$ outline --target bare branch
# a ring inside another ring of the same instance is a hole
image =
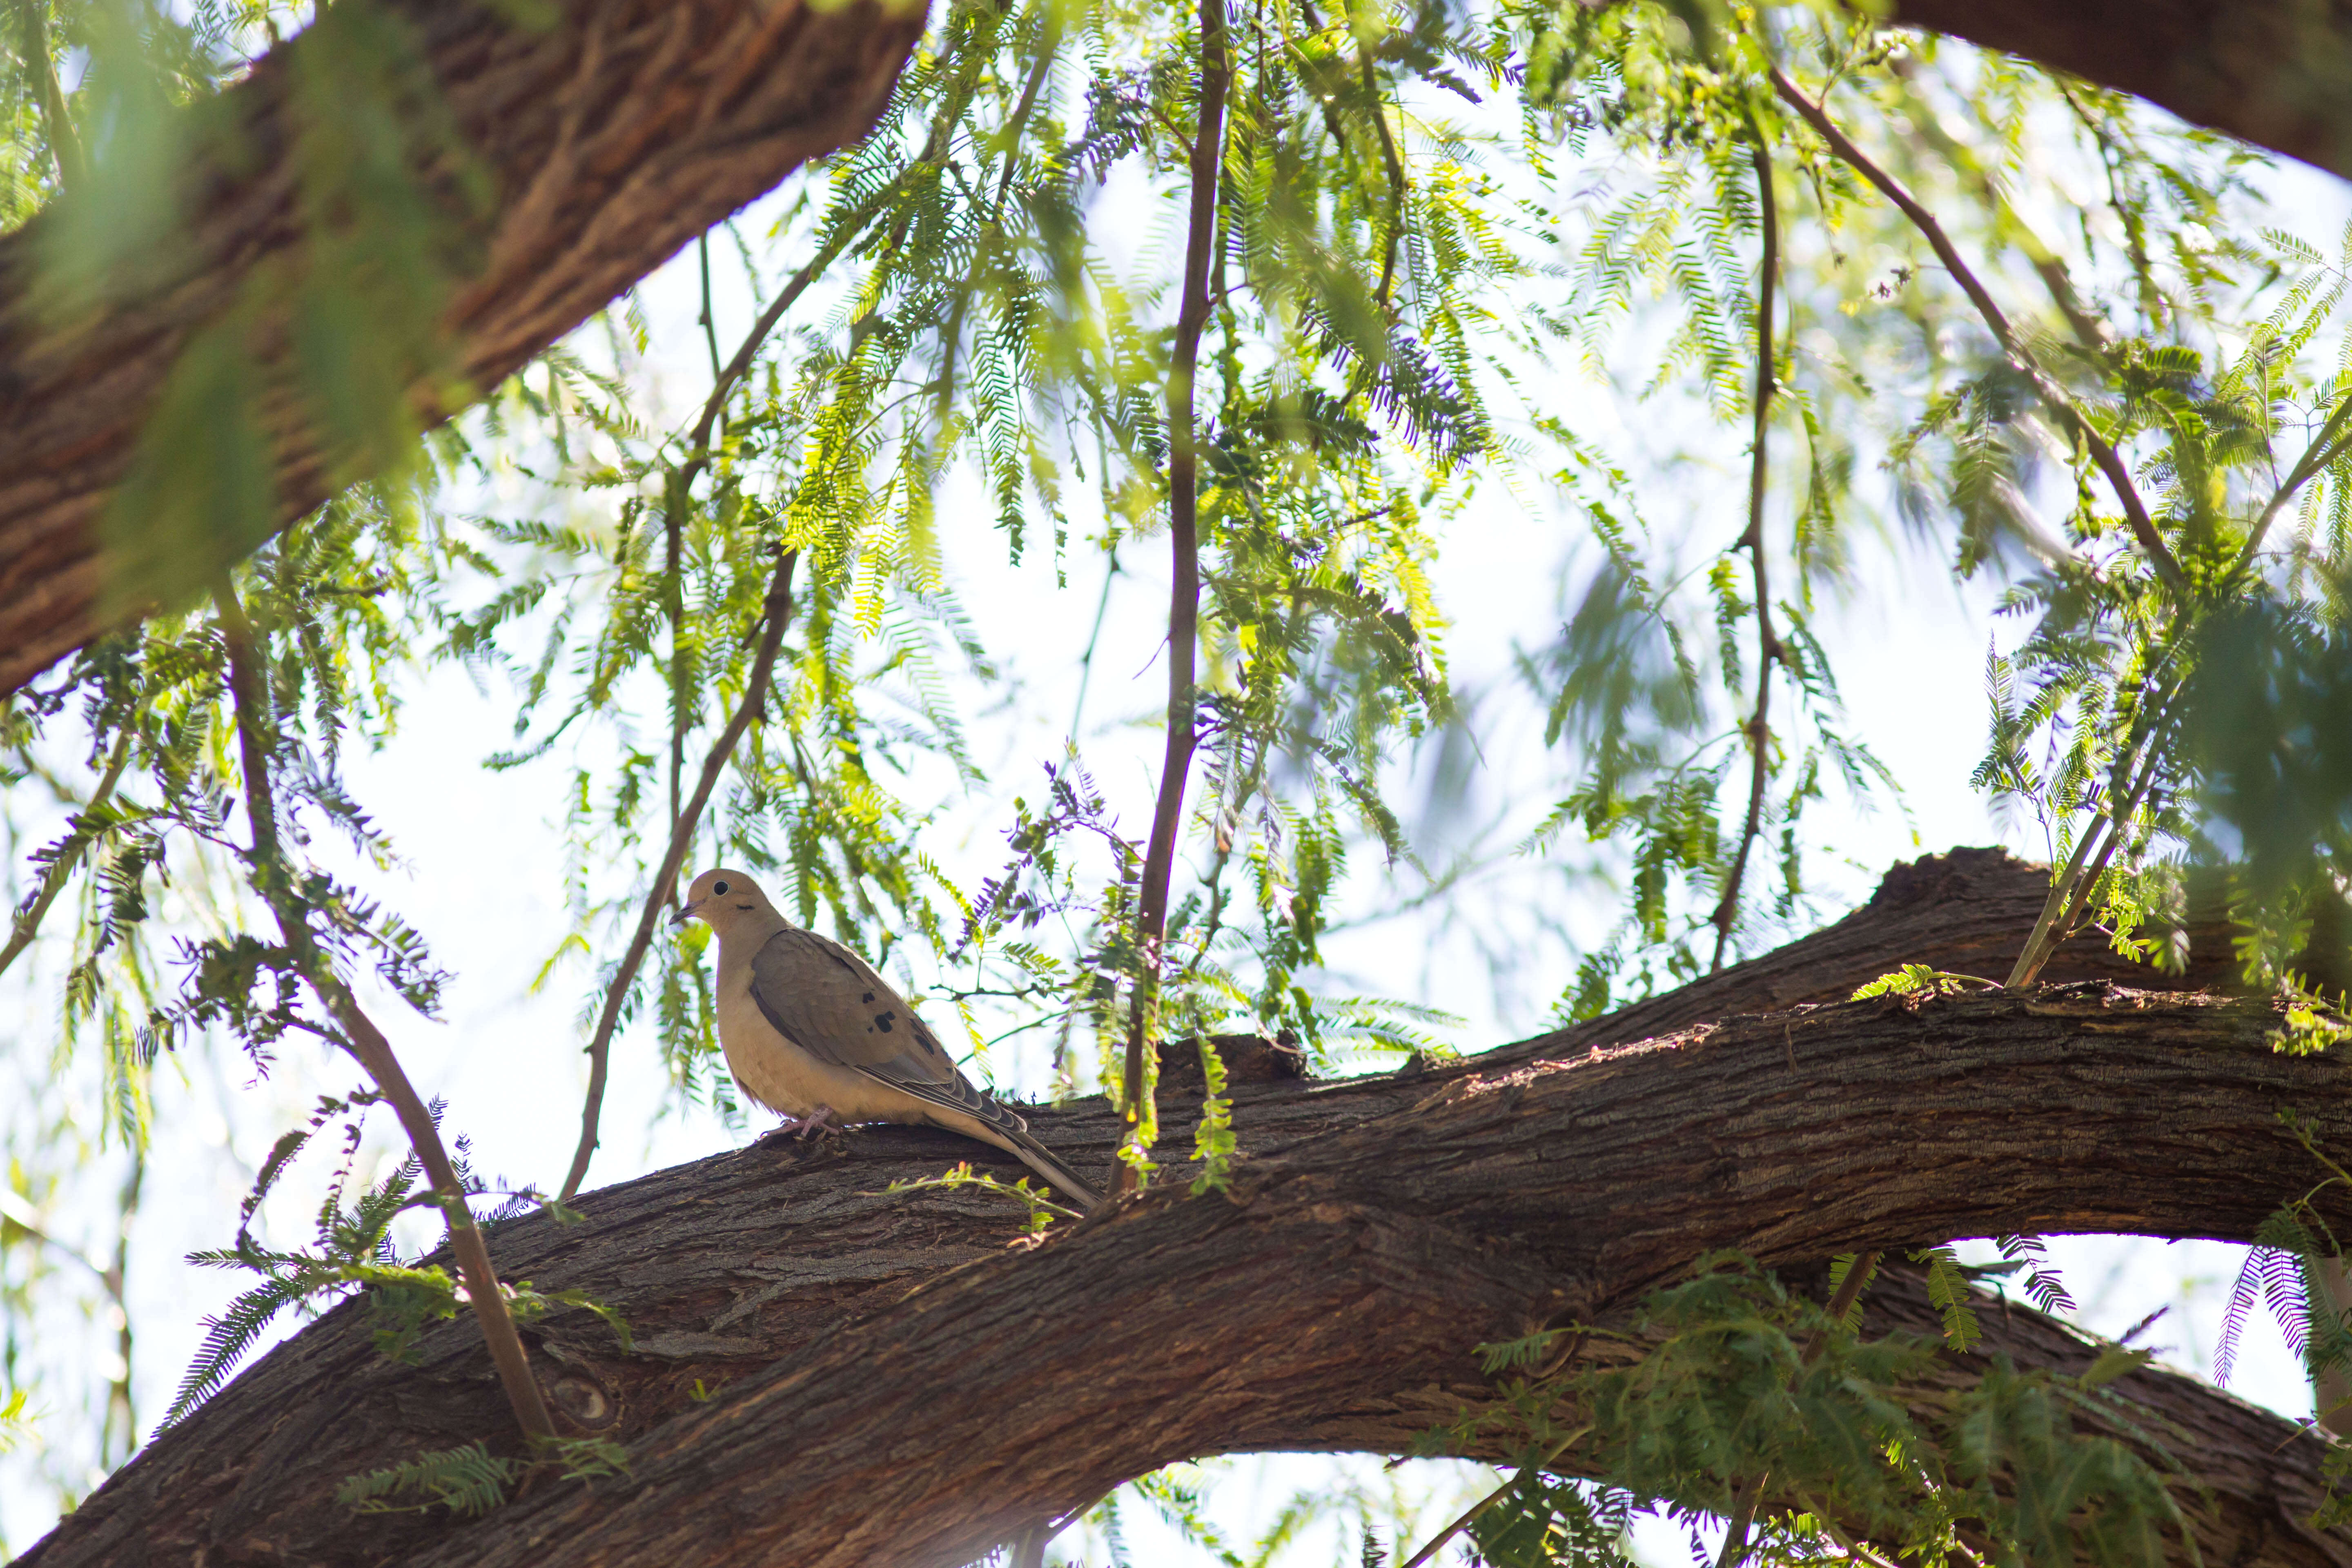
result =
[[[792,582],[798,552],[785,550],[781,555],[765,599],[761,641],[740,700],[707,757],[693,795],[676,817],[662,858],[642,906],[639,921],[620,964],[610,982],[589,1047],[590,1079],[583,1106],[581,1136],[558,1199],[567,1203],[579,1190],[597,1146],[602,1103],[607,1081],[611,1042],[623,1009],[700,820],[720,774],[753,719],[764,711],[764,697],[792,610]]]
[[[2177,591],[2186,585],[2185,576],[2150,517],[2118,453],[2055,380],[2040,364],[1931,213],[1889,174],[1872,160],[1776,66],[1769,74],[1777,93],[1829,143],[1832,152],[1885,195],[1917,228],[1966,294],[2011,363],[2028,378],[2041,400],[2070,432],[2081,439],[2115,494],[2136,539],[2161,578]]]
[[[484,1239],[467,1207],[467,1194],[450,1161],[430,1111],[407,1078],[391,1046],[319,949],[280,852],[264,723],[275,728],[251,626],[226,574],[215,585],[214,596],[226,652],[252,846],[247,857],[253,887],[276,916],[285,944],[303,979],[343,1030],[345,1047],[393,1107],[437,1198],[467,1296],[519,1426],[531,1439],[552,1437],[553,1424],[519,1336]]]
[[[1148,1155],[1154,1122],[1146,1054],[1152,1049],[1172,864],[1196,738],[1194,708],[1200,585],[1198,538],[1198,461],[1194,389],[1201,339],[1211,317],[1209,281],[1215,247],[1218,191],[1223,157],[1225,98],[1231,76],[1224,0],[1199,0],[1200,89],[1198,124],[1190,153],[1191,190],[1180,310],[1166,390],[1169,436],[1169,503],[1172,564],[1168,637],[1169,683],[1164,753],[1137,910],[1138,960],[1125,1056],[1122,1101],[1130,1140],[1118,1167],[1117,1191],[1132,1193],[1139,1184],[1139,1159]]]
[[[1772,622],[1763,517],[1768,479],[1769,416],[1777,388],[1772,316],[1779,260],[1779,221],[1770,160],[1759,139],[1749,148],[1759,186],[1761,238],[1756,322],[1757,363],[1752,426],[1748,522],[1741,542],[1750,553],[1759,644],[1756,700],[1747,730],[1752,761],[1749,795],[1740,843],[1712,921],[1717,931],[1709,971],[1721,970],[1737,914],[1746,866],[1760,831],[1763,803],[1769,778],[1769,700],[1774,668],[1785,657]]]

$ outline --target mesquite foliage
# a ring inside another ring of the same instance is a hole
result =
[[[569,928],[551,940],[544,978],[581,984],[583,1036],[631,1022],[661,1051],[677,1100],[737,1121],[699,932],[654,944],[642,973],[621,961],[672,835],[771,877],[782,906],[921,988],[986,1071],[989,1046],[1055,1040],[1054,1090],[1129,1100],[1132,1180],[1161,1175],[1151,1104],[1160,1045],[1198,1055],[1208,1104],[1186,1174],[1206,1191],[1244,1153],[1211,1036],[1273,1036],[1309,1069],[1447,1048],[1437,1008],[1328,973],[1323,942],[1365,904],[1442,898],[1514,854],[1606,874],[1623,890],[1601,942],[1537,956],[1574,975],[1557,1009],[1580,1018],[1757,949],[1818,914],[1823,812],[1900,806],[1823,634],[1879,542],[1901,534],[1963,578],[1993,575],[2014,633],[1988,659],[1990,734],[1977,782],[2045,829],[2053,884],[2008,979],[2087,922],[2160,964],[2196,859],[2230,866],[2250,971],[2312,991],[2347,979],[2323,936],[2352,856],[2352,241],[2339,254],[2262,224],[2256,158],[2015,60],[1885,30],[1836,7],[946,0],[871,135],[709,237],[698,256],[711,379],[685,411],[661,401],[640,300],[482,395],[467,417],[428,437],[402,390],[435,366],[447,215],[479,195],[427,85],[404,73],[404,23],[352,33],[381,47],[319,54],[297,218],[331,238],[313,269],[259,281],[186,348],[110,521],[125,593],[165,606],[54,669],[0,713],[10,784],[73,801],[61,832],[30,847],[2,966],[38,950],[57,973],[47,1052],[100,1083],[105,1136],[131,1179],[115,1206],[135,1213],[152,1074],[232,1046],[257,1073],[294,1050],[367,1058],[348,1001],[354,976],[429,1017],[447,978],[376,874],[394,864],[342,763],[392,740],[404,696],[424,669],[454,663],[501,695],[513,737],[490,768],[563,761]],[[1796,1559],[1859,1551],[1849,1530],[1903,1557],[2145,1563],[2176,1506],[2164,1478],[2072,1432],[2096,1384],[2000,1369],[1933,1431],[1895,1421],[1889,1383],[1928,1363],[1932,1344],[1853,1342],[1841,1325],[1736,1263],[1660,1297],[1630,1366],[1570,1388],[1522,1379],[1495,1408],[1549,1448],[1563,1401],[1587,1411],[1613,1490],[1548,1481],[1538,1463],[1465,1528],[1492,1563],[1610,1562],[1636,1504],[1732,1513],[1770,1471],[1820,1507],[1762,1520],[1754,1551]],[[984,540],[1067,581],[1165,550],[1198,577],[1198,623],[1166,719],[1191,729],[1146,821],[1108,804],[1119,754],[1075,721],[994,826],[996,868],[968,886],[943,867],[935,837],[987,780],[974,737],[1013,689],[949,562]],[[0,218],[86,179],[139,219],[54,247],[59,299],[141,245],[169,242],[173,139],[228,134],[202,111],[299,10],[27,1],[10,49]],[[362,1121],[398,1091],[379,1079],[324,1101],[265,1163],[230,1243],[194,1259],[256,1278],[214,1327],[171,1415],[192,1409],[286,1311],[364,1291],[389,1353],[466,1300],[498,1321],[599,1305],[578,1295],[462,1294],[451,1270],[404,1254],[403,1211],[546,1201],[459,1159],[420,1104],[403,1113],[414,1156],[346,1201]],[[1458,691],[1430,571],[1449,530],[1497,526],[1496,497],[1538,498],[1590,542],[1559,624],[1524,628],[1519,690]],[[1407,794],[1424,756],[1507,712],[1557,751],[1556,805],[1499,851],[1433,868],[1416,843]],[[0,1212],[1,1373],[17,1371],[18,1322],[54,1309],[53,1241],[26,1217],[78,1158],[69,1118],[29,1110],[0,1131],[26,1161]],[[353,1507],[493,1507],[530,1464],[608,1475],[622,1462],[509,1435],[354,1480]],[[328,426],[353,484],[257,551],[268,418]],[[2333,1241],[2285,1211],[2242,1301],[2315,1320],[2304,1268]],[[274,1183],[315,1142],[344,1150],[302,1247],[255,1238]],[[1647,426],[1746,458],[1745,490],[1689,480]],[[760,310],[734,346],[721,343],[710,265],[737,269]],[[1946,1248],[1926,1253],[1956,1345],[1969,1340],[1965,1279]],[[1159,1477],[1140,1499],[1207,1541],[1199,1498]],[[2032,1237],[2001,1249],[2046,1304],[2064,1300]],[[1549,389],[1585,374],[1622,417],[1586,422]],[[1180,266],[1136,215],[1199,211]],[[112,1382],[102,1457],[129,1450],[128,1373]],[[293,369],[265,382],[256,336],[285,334]],[[2298,1331],[2314,1366],[2343,1347],[2332,1322]],[[723,737],[707,810],[682,804]],[[2078,209],[2041,200],[2034,181],[2093,193]]]

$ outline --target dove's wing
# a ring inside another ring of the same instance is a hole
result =
[[[789,925],[771,937],[751,958],[750,992],[753,1002],[771,1026],[790,1044],[830,1066],[854,1071],[953,1120],[930,1119],[951,1130],[1001,1144],[1087,1210],[1098,1206],[1103,1198],[1060,1158],[1029,1133],[1024,1121],[967,1081],[937,1038],[891,987],[855,953],[819,934]]]
[[[980,1121],[1011,1135],[1025,1130],[1025,1122],[966,1080],[940,1043],[896,992],[855,953],[814,931],[789,926],[773,934],[751,959],[751,998],[771,1025],[790,1042],[821,1061],[858,1072],[929,1105]]]

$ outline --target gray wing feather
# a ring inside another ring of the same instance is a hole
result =
[[[769,939],[751,960],[751,992],[756,1005],[779,1034],[826,1063],[857,1071],[927,1103],[982,1121],[1009,1133],[1025,1131],[1025,1122],[966,1080],[941,1044],[896,992],[855,953],[817,933],[788,926]]]

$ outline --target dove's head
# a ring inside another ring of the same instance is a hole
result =
[[[695,879],[671,921],[676,925],[698,918],[723,940],[734,930],[773,925],[776,916],[764,893],[750,877],[740,871],[722,868],[704,872]]]

